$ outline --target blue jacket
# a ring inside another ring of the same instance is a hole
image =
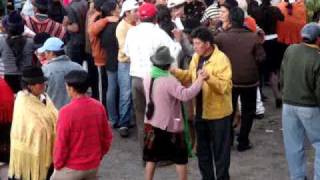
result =
[[[46,91],[49,96],[52,100],[57,109],[59,109],[63,106],[70,102],[70,97],[69,99],[65,85],[65,83],[64,76],[68,73],[73,70],[83,70],[82,66],[78,64],[71,61],[68,56],[64,55],[60,56],[50,60],[47,64],[42,66],[42,71],[43,69],[44,75],[48,78],[47,85],[47,89]]]

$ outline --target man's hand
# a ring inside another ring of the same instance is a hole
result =
[[[203,79],[201,80],[205,80],[204,81],[209,79],[209,75],[204,69],[200,69],[202,70],[199,70],[197,74],[198,74],[198,78]]]
[[[181,42],[182,38],[182,30],[177,29],[173,29],[172,32],[174,36],[174,38],[177,42]]]
[[[105,17],[108,21],[109,22],[118,22],[119,21],[119,17],[115,16],[109,16]]]

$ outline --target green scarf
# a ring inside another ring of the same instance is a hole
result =
[[[169,75],[169,71],[165,70],[163,70],[155,66],[152,66],[151,69],[151,77],[155,79],[162,77],[168,77]]]
[[[187,145],[188,151],[188,156],[190,157],[194,157],[194,155],[192,151],[192,146],[190,132],[188,118],[186,112],[184,108],[183,103],[181,103],[181,108],[183,116],[184,124],[184,132],[185,140]],[[162,77],[168,77],[170,75],[169,71],[160,69],[160,68],[153,66],[151,68],[151,77],[155,79]]]

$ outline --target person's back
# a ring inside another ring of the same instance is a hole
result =
[[[46,91],[54,103],[57,109],[59,109],[70,101],[70,99],[68,96],[67,91],[65,85],[64,76],[68,73],[73,70],[83,70],[83,68],[78,64],[71,61],[66,55],[63,55],[49,61],[48,64],[43,65],[42,69],[43,69],[45,76],[48,77],[48,84],[47,89]]]
[[[320,58],[319,49],[315,46],[308,45],[304,43],[289,46],[285,53],[281,69],[283,89],[283,102],[289,104],[293,105],[306,106],[319,106],[320,100],[316,98],[319,93],[319,87],[317,86],[317,82],[320,76]]]
[[[33,42],[34,41],[30,38],[25,38],[25,44],[21,53],[23,54],[18,64],[16,62],[16,58],[10,46],[7,42],[7,37],[5,34],[4,36],[0,36],[0,57],[1,55],[0,63],[0,67],[2,66],[1,70],[0,70],[0,74],[5,74],[16,75],[21,74],[21,71],[23,67],[28,66],[32,64]]]
[[[215,38],[218,46],[230,59],[232,67],[233,81],[234,85],[251,85],[258,82],[259,80],[258,66],[258,62],[264,58],[264,51],[262,45],[258,41],[258,36],[254,33],[247,30],[243,28],[233,28],[228,31],[219,33]]]
[[[87,96],[73,100],[67,105],[60,110],[60,115],[61,115],[59,119],[61,124],[65,124],[67,127],[64,132],[69,137],[67,155],[64,160],[65,160],[63,165],[69,168],[79,170],[96,168],[99,164],[105,153],[101,143],[100,138],[103,137],[105,124],[107,123],[105,118],[106,114],[103,105],[99,102]],[[55,159],[55,163],[57,163],[57,168],[61,165],[59,159]],[[66,150],[62,149],[60,150],[66,153]],[[56,145],[59,147],[59,144]]]
[[[303,27],[306,23],[307,19],[306,8],[304,2],[302,1],[291,3],[293,4],[285,2],[289,0],[284,0],[284,1],[278,4],[278,7],[284,16],[284,21],[280,22],[280,20],[277,24],[277,31],[279,43],[280,42],[288,45],[301,42],[300,32]]]

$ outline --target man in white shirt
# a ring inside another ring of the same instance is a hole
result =
[[[124,51],[126,55],[130,58],[130,75],[132,78],[132,93],[138,132],[138,137],[142,148],[143,142],[143,134],[145,107],[145,96],[143,88],[143,78],[150,73],[151,65],[150,57],[153,55],[160,46],[165,46],[169,47],[171,55],[176,58],[181,49],[180,43],[176,42],[169,37],[166,32],[159,28],[155,23],[155,19],[157,11],[155,5],[148,3],[144,3],[139,7],[138,12],[141,23],[134,27],[133,27],[128,31],[125,43]],[[176,39],[181,38],[181,33],[174,33]]]

